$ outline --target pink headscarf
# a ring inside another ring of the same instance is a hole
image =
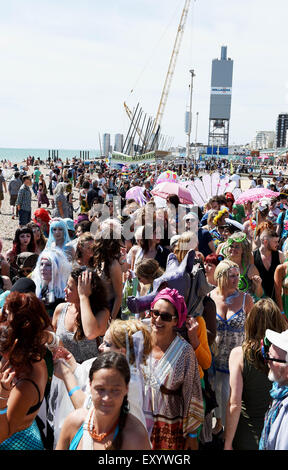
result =
[[[177,328],[181,328],[185,321],[186,321],[187,315],[187,307],[183,296],[179,294],[178,290],[174,289],[166,288],[158,292],[155,297],[151,304],[151,308],[153,308],[156,302],[161,299],[167,300],[171,303],[173,304],[177,311],[178,315],[178,322],[176,326]]]

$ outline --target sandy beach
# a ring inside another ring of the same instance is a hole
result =
[[[12,248],[12,245],[16,229],[19,227],[19,223],[18,218],[12,219],[12,215],[11,208],[9,203],[10,199],[9,194],[4,192],[4,200],[2,201],[2,205],[0,217],[0,237],[3,243],[2,253],[5,254],[8,249]],[[44,174],[46,184],[48,187],[49,181],[49,168],[45,165],[41,165],[43,166],[39,166],[40,171]],[[246,177],[241,177],[241,189],[244,190],[248,189],[249,185],[249,179]],[[38,203],[37,198],[32,191],[32,217],[34,212],[38,207]],[[79,207],[78,200],[78,189],[73,189],[74,208],[76,209]],[[35,168],[31,167],[30,166],[28,174],[32,174]],[[51,197],[48,193],[49,200],[51,200]],[[42,205],[43,208],[46,208],[46,205]],[[8,182],[6,182],[7,188],[8,190]],[[50,203],[50,210],[52,208]]]

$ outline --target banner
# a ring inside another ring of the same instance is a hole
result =
[[[112,152],[111,158],[110,161],[111,164],[116,163],[121,163],[127,165],[143,163],[148,163],[155,162],[156,160],[155,155],[155,151],[153,151],[145,154],[132,156],[128,155],[118,152]]]

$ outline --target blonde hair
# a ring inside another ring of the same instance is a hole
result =
[[[228,283],[228,276],[229,270],[232,268],[237,268],[238,272],[239,270],[239,266],[235,263],[229,259],[225,259],[219,263],[216,267],[214,275],[215,280],[216,278],[218,288],[221,292],[227,287]]]
[[[145,364],[148,357],[152,351],[152,343],[151,334],[148,328],[139,320],[129,319],[131,320],[125,320],[116,319],[110,324],[109,328],[109,332],[111,336],[112,342],[119,348],[126,348],[126,339],[128,339],[130,352],[129,353],[129,363],[134,365],[135,361],[135,355],[132,335],[138,331],[142,331],[143,337],[144,338],[142,362]]]
[[[190,249],[195,250],[198,244],[198,240],[197,236],[194,232],[190,231],[187,231],[182,234],[176,243],[175,247],[173,251],[176,256],[179,263],[181,263]]]

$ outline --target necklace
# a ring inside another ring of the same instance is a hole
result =
[[[91,422],[91,418],[93,422],[94,415],[94,411],[93,411],[90,416],[88,424],[88,430],[90,435],[93,439],[94,440],[98,442],[101,442],[116,429],[117,426],[119,421],[119,417],[118,419],[111,429],[108,432],[104,433],[97,434],[95,430],[94,421],[92,424]]]

